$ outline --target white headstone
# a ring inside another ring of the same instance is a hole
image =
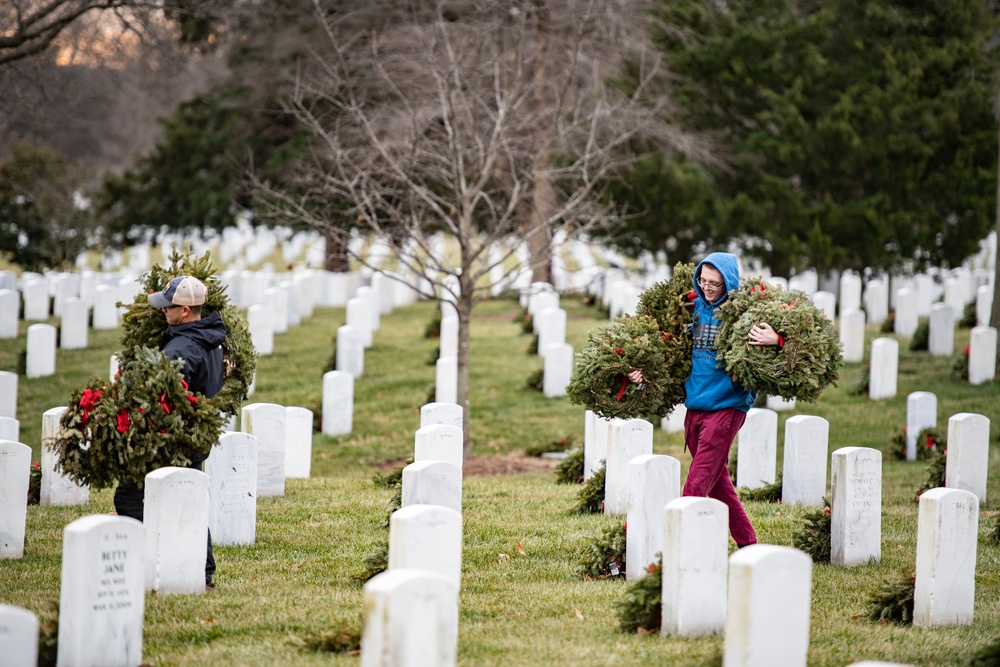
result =
[[[18,374],[7,371],[0,371],[0,416],[12,418],[17,418],[18,378]]]
[[[288,328],[288,296],[286,290],[278,287],[272,287],[265,290],[264,296],[265,302],[272,311],[272,320],[273,332],[276,334],[282,334],[287,332]]]
[[[272,312],[271,307],[259,304],[250,306],[247,311],[247,324],[255,348],[260,356],[267,356],[272,354],[274,350],[274,328],[272,320]]]
[[[746,419],[737,436],[737,488],[757,489],[774,483],[776,478],[777,437],[778,415],[773,410],[756,408],[751,408],[747,414]]]
[[[925,273],[914,276],[913,287],[916,293],[917,303],[917,313],[918,317],[925,317],[929,316],[933,302],[936,296],[936,288],[934,278]]]
[[[869,382],[869,396],[871,400],[881,400],[895,397],[897,388],[897,379],[899,344],[895,339],[884,337],[873,340],[871,347],[871,356]]]
[[[462,542],[462,517],[460,513],[450,508],[436,505],[414,504],[399,509],[390,516],[388,570],[401,568],[432,571],[447,577],[460,586]]]
[[[574,356],[574,349],[572,345],[567,343],[549,345],[544,351],[543,359],[543,395],[548,398],[553,398],[566,396],[566,387],[569,383],[573,372]]]
[[[463,432],[461,428],[453,425],[445,424],[433,424],[419,428],[415,434],[414,461],[444,461],[455,465],[461,468],[463,464]]]
[[[844,312],[854,310],[859,310],[861,305],[862,285],[862,280],[858,275],[846,272],[841,275],[839,287],[840,293],[840,307],[841,317]]]
[[[349,294],[348,283],[348,274],[342,273],[324,271],[323,274],[325,287],[321,292],[321,305],[329,307],[345,307]]]
[[[287,323],[289,327],[294,326],[298,326],[302,320],[302,311],[299,292],[294,283],[290,280],[285,280],[277,284],[278,289],[282,290],[285,294]]]
[[[312,439],[314,415],[312,411],[303,407],[288,406],[286,412],[285,478],[309,478],[311,469]]]
[[[349,373],[356,379],[362,376],[364,369],[364,362],[365,348],[362,331],[358,327],[349,325],[343,325],[337,329],[335,366],[338,371],[345,371]]]
[[[956,318],[961,318],[963,314],[967,293],[967,286],[960,280],[954,277],[951,277],[944,280],[944,304],[951,308]]]
[[[209,492],[209,527],[214,545],[252,545],[255,541],[258,442],[255,436],[240,432],[227,432],[220,437],[218,445],[213,447],[205,465],[205,472],[210,477]]]
[[[595,413],[594,418],[592,446],[584,448],[584,479],[590,479],[601,467],[606,465],[610,435],[613,419],[607,419]]]
[[[822,417],[807,415],[797,415],[788,419],[785,424],[785,440],[783,460],[782,503],[788,505],[822,506],[826,488],[829,422]]]
[[[881,279],[873,279],[866,282],[864,298],[866,315],[867,321],[871,324],[881,324],[888,316],[889,307],[888,290],[888,286],[885,280]]]
[[[142,663],[143,627],[145,591],[144,580],[144,525],[138,521],[127,517],[103,515],[89,515],[74,521],[64,528],[59,615],[57,664],[61,667],[122,666],[136,666]]]
[[[60,337],[60,348],[65,349],[86,349],[88,339],[88,323],[89,309],[83,300],[76,297],[69,297],[62,304],[61,320],[59,329]]]
[[[993,297],[993,287],[984,285],[977,288],[976,297],[976,326],[989,326],[991,317]]]
[[[835,565],[863,565],[881,559],[881,459],[881,452],[875,449],[860,447],[844,447],[832,453],[831,488],[831,563]]]
[[[108,330],[117,328],[118,324],[117,306],[118,296],[118,291],[116,287],[109,285],[99,285],[94,288],[93,317],[93,328],[96,330]]]
[[[435,402],[431,402],[421,406],[420,415],[420,428],[435,424],[448,424],[459,428],[463,428],[463,407],[455,403]]]
[[[458,587],[452,579],[434,572],[399,568],[386,571],[377,575],[364,585],[365,619],[361,642],[360,667],[454,667],[456,663],[458,632]]]
[[[922,493],[919,502],[913,623],[917,627],[944,625],[969,625],[973,623],[974,607],[979,499],[972,493],[960,489],[936,488]]]
[[[839,335],[843,348],[843,358],[845,362],[853,363],[863,361],[864,357],[865,312],[857,309],[840,312]]]
[[[36,667],[38,663],[39,622],[35,614],[25,609],[10,605],[0,604],[0,654],[3,658],[5,667]]]
[[[533,328],[537,323],[535,317],[542,311],[549,308],[558,308],[560,300],[552,285],[540,282],[538,283],[532,283],[527,305],[528,312],[532,314],[533,324]]]
[[[917,447],[922,443],[917,443],[917,439],[921,431],[928,428],[937,428],[937,398],[935,393],[919,391],[910,393],[907,397],[907,409],[906,432],[907,442],[906,459],[912,461],[917,459]]]
[[[15,441],[0,439],[0,559],[20,558],[23,556],[26,527],[26,511],[32,452],[30,447]],[[0,635],[0,645],[4,638]]]
[[[777,412],[794,410],[796,407],[796,401],[794,397],[790,399],[786,399],[779,396],[769,396],[766,397],[765,405],[767,409]]]
[[[533,318],[534,325],[538,333],[538,341],[537,350],[540,355],[549,345],[558,344],[566,343],[566,329],[567,315],[566,311],[560,308],[548,308],[536,313]]]
[[[402,497],[401,506],[404,507],[415,504],[438,505],[451,508],[461,514],[462,480],[462,470],[454,464],[442,461],[418,461],[404,467],[402,474]]]
[[[913,289],[905,288],[896,291],[896,305],[894,325],[894,334],[901,336],[912,336],[916,330],[918,325],[917,298],[917,292]]]
[[[981,503],[986,501],[987,473],[989,465],[989,446],[990,420],[986,416],[972,413],[959,413],[951,416],[948,423],[946,477],[945,487],[959,489],[973,493]]]
[[[932,305],[928,327],[928,351],[935,356],[952,356],[954,349],[955,313],[948,305],[937,303]]]
[[[729,529],[728,524],[728,507],[720,501],[711,498],[683,497],[670,501],[661,511],[664,517],[662,588],[662,614],[661,635],[676,635],[691,636],[723,631],[726,621]]]
[[[323,377],[322,418],[322,424],[321,428],[324,435],[333,436],[350,434],[353,429],[354,389],[354,376],[348,371],[340,370],[326,372]]]
[[[969,372],[969,383],[973,385],[979,385],[993,380],[995,376],[995,370],[997,347],[997,330],[987,326],[978,326],[973,328],[970,335]]]
[[[15,442],[20,442],[20,437],[19,420],[9,417],[0,417],[0,440],[5,440]]]
[[[723,663],[727,667],[806,667],[809,641],[810,604],[812,560],[806,553],[790,547],[758,544],[742,548],[729,558],[727,618],[725,625]]]
[[[668,433],[684,433],[684,423],[687,411],[687,407],[682,404],[676,406],[669,414],[661,419],[661,429]]]
[[[626,578],[637,579],[644,575],[648,566],[658,560],[657,554],[662,554],[664,549],[663,509],[666,504],[680,496],[680,462],[671,456],[646,454],[633,458],[628,464],[628,495],[626,543]]]
[[[439,349],[439,358],[458,357],[458,344],[459,318],[455,315],[447,315],[442,317],[440,324]]]
[[[638,456],[652,453],[653,435],[653,425],[647,421],[640,419],[631,419],[627,420],[615,420],[612,425],[608,442],[604,514],[626,514],[628,507],[628,462]]]
[[[12,289],[0,289],[0,339],[13,339],[18,337],[20,309],[20,294],[16,291]]]
[[[61,430],[60,420],[67,407],[57,407],[48,410],[42,415],[41,472],[40,506],[66,506],[85,505],[89,499],[89,487],[79,485],[70,478],[55,470],[55,466],[57,461],[55,453],[51,450],[49,445],[57,439]]]
[[[159,594],[203,593],[205,589],[205,572],[209,518],[209,478],[205,473],[191,468],[163,467],[145,475],[143,522],[145,530],[145,586],[147,591],[155,591]]]
[[[825,291],[816,291],[811,295],[810,299],[819,311],[824,313],[831,321],[835,319],[836,311],[836,297],[833,293]]]
[[[27,336],[26,377],[33,378],[50,376],[55,373],[56,361],[56,327],[46,324],[35,324],[28,327]]]
[[[25,281],[22,285],[22,297],[24,301],[24,319],[27,321],[43,321],[48,319],[50,310],[50,301],[47,284],[44,280]]]
[[[436,366],[435,402],[457,403],[458,359],[455,357],[445,357],[437,359]]]
[[[380,330],[381,314],[379,308],[379,296],[371,286],[361,286],[356,292],[356,297],[365,301],[368,305],[367,310],[371,327],[373,333]]]
[[[368,299],[359,296],[348,300],[346,308],[346,325],[356,328],[360,335],[362,344],[365,349],[370,348],[373,340],[372,331],[372,307],[371,303]]]
[[[257,497],[283,496],[285,485],[286,412],[286,407],[269,403],[254,403],[243,407],[241,413],[241,430],[257,437],[258,443]]]

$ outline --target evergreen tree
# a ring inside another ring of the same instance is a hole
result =
[[[685,125],[712,135],[727,153],[727,166],[712,172],[655,159],[640,167],[616,195],[647,215],[635,218],[633,239],[684,252],[695,238],[713,245],[739,238],[779,274],[804,269],[891,267],[907,264],[956,265],[977,249],[978,240],[990,231],[995,192],[995,125],[989,100],[996,87],[984,45],[997,26],[985,3],[917,2],[903,6],[885,1],[838,0],[809,6],[784,0],[726,4],[686,0],[659,3],[663,29],[658,41],[683,84],[679,100]]]

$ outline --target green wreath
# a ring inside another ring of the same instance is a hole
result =
[[[695,265],[679,263],[674,268],[670,279],[656,284],[640,294],[636,316],[618,318],[601,329],[590,331],[588,347],[577,354],[573,377],[566,390],[570,399],[605,417],[638,418],[663,417],[685,401],[684,382],[690,374],[692,344],[690,330],[692,319],[691,295]],[[645,381],[642,385],[630,383],[625,375],[636,368],[642,371]]]
[[[577,356],[573,374],[566,393],[574,403],[583,405],[605,418],[640,418],[655,415],[663,416],[674,405],[678,394],[683,401],[683,382],[686,376],[672,373],[684,357],[684,343],[661,331],[653,318],[645,316],[629,316],[615,319],[603,327],[590,331],[588,344]],[[645,381],[639,385],[628,380],[627,373],[641,368]]]
[[[124,479],[142,486],[146,473],[164,466],[184,466],[208,454],[229,415],[235,414],[245,399],[255,371],[256,354],[244,316],[230,303],[217,279],[208,254],[196,259],[187,254],[173,253],[168,270],[156,265],[140,279],[145,291],[137,296],[123,317],[122,351],[118,352],[119,372],[112,383],[93,376],[83,390],[74,392],[61,419],[60,436],[44,444],[56,452],[58,469],[79,483],[102,489]],[[194,275],[208,286],[203,314],[219,312],[228,330],[222,346],[227,374],[221,392],[210,398],[190,392],[180,371],[184,362],[169,360],[158,347],[167,341],[168,327],[162,314],[147,303],[146,292],[159,291],[173,276]]]
[[[814,403],[825,388],[836,383],[843,357],[839,335],[831,321],[800,291],[786,291],[756,277],[743,280],[740,288],[730,292],[728,298],[717,310],[721,324],[716,342],[717,355],[726,372],[751,391]],[[751,327],[761,322],[767,322],[786,340],[783,347],[749,345],[748,338]]]

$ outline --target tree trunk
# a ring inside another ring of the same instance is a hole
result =
[[[998,118],[998,174],[997,197],[995,220],[995,226],[996,244],[993,258],[994,262],[994,274],[992,308],[989,325],[995,329],[1000,331],[1000,260],[998,256],[1000,252],[1000,118]],[[1000,374],[1000,346],[998,346],[997,355],[995,361],[995,374]]]
[[[458,336],[457,382],[456,400],[463,410],[463,458],[467,458],[472,455],[470,428],[470,384],[469,380],[470,358],[470,331],[471,315],[473,304],[473,286],[467,270],[458,278],[461,292],[455,304],[459,319]]]
[[[347,243],[342,234],[339,234],[330,229],[324,230],[324,236],[326,251],[324,261],[324,270],[334,272],[349,272],[349,263]]]
[[[532,282],[540,282],[553,283],[552,272],[552,227],[546,222],[555,208],[555,194],[550,181],[541,177],[533,185],[532,207],[529,216],[528,246],[530,267],[532,272]]]

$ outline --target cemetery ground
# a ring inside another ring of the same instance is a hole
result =
[[[882,561],[859,567],[813,566],[809,667],[839,667],[861,660],[882,660],[929,666],[964,665],[974,650],[1000,635],[1000,547],[986,537],[995,524],[1000,493],[1000,383],[973,387],[950,376],[951,359],[908,350],[904,340],[900,347],[897,397],[877,402],[853,392],[865,364],[846,364],[838,387],[827,390],[816,406],[800,403],[796,411],[779,413],[779,468],[784,421],[792,414],[815,414],[830,420],[829,451],[848,445],[883,450]],[[364,558],[389,542],[385,511],[392,492],[372,483],[378,469],[411,456],[420,410],[435,379],[431,359],[438,341],[422,337],[437,304],[419,303],[384,316],[355,387],[354,433],[346,437],[314,436],[312,479],[288,479],[285,496],[257,500],[257,543],[251,547],[216,547],[218,590],[204,595],[146,596],[143,662],[152,665],[357,665],[357,656],[303,650],[308,638],[362,627],[362,587],[353,577],[364,569]],[[721,664],[722,637],[674,638],[619,633],[613,606],[627,587],[622,580],[583,581],[573,572],[581,546],[605,527],[624,518],[573,514],[578,487],[556,484],[550,472],[510,475],[466,475],[463,484],[464,540],[459,618],[459,665],[680,665],[686,667]],[[890,454],[892,437],[905,424],[906,394],[922,389],[938,395],[938,428],[946,434],[948,417],[959,412],[981,413],[991,420],[988,496],[980,512],[974,623],[970,626],[919,628],[870,623],[862,618],[870,594],[884,583],[912,572],[915,560],[917,509],[913,494],[927,478],[926,463],[897,461]],[[513,457],[527,448],[569,436],[578,447],[583,441],[583,408],[524,388],[527,378],[541,366],[541,358],[526,353],[530,340],[513,321],[520,308],[514,300],[496,300],[476,307],[472,329],[471,418],[474,456]],[[86,507],[29,507],[24,559],[0,561],[0,602],[25,607],[47,622],[59,597],[62,527],[82,515],[113,512],[112,490],[93,491]],[[344,309],[316,309],[314,316],[275,339],[275,354],[260,359],[254,401],[303,406],[319,412],[323,373]],[[88,350],[58,350],[57,376],[31,380],[20,377],[18,414],[22,441],[33,446],[33,460],[38,460],[42,412],[61,404],[91,375],[105,375],[119,333],[92,331]],[[804,508],[748,501],[746,507],[762,543],[790,545]],[[567,341],[580,351],[588,330],[604,322],[597,311],[565,296],[561,305],[569,311]],[[684,476],[690,459],[679,436],[656,429],[654,452],[679,458]],[[0,370],[15,370],[24,341],[23,322],[20,340],[0,341]],[[966,346],[968,330],[956,331],[956,351]],[[866,347],[881,333],[869,326]]]

